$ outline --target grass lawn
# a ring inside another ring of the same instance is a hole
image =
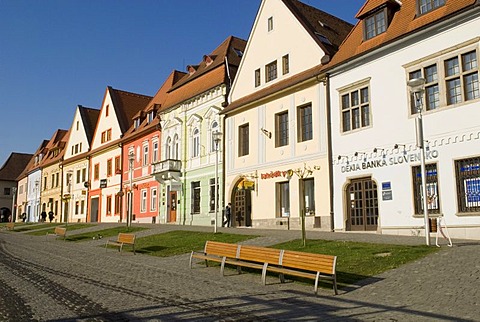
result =
[[[125,226],[118,226],[116,227],[102,230],[69,236],[67,235],[66,241],[80,241],[89,240],[101,237],[102,238],[116,237],[120,232],[125,233],[130,233],[143,230],[148,229],[143,227],[132,227],[128,228]]]
[[[301,240],[295,240],[290,242],[274,245],[274,248],[332,255],[337,255],[337,264],[336,269],[339,286],[353,284],[363,279],[377,275],[388,270],[396,268],[402,265],[422,258],[439,250],[437,247],[379,244],[344,241],[308,240],[307,244],[304,248]]]
[[[155,256],[164,257],[182,254],[189,253],[193,250],[202,250],[207,240],[232,243],[236,243],[257,237],[258,236],[244,235],[240,235],[224,233],[211,233],[187,231],[173,231],[165,233],[139,238],[136,241],[135,246],[136,252]]]
[[[67,234],[68,236],[68,231],[76,230],[90,227],[94,227],[95,225],[84,223],[76,223],[74,224],[68,224],[67,230]],[[47,232],[53,234],[54,232],[54,227],[49,227],[48,229],[36,230],[28,233],[26,234],[37,236],[45,235]],[[66,227],[63,223],[63,226],[61,227]]]
[[[20,227],[15,227],[15,232],[21,232],[33,230],[38,230],[42,229],[43,230],[40,235],[44,234],[46,233],[46,229],[53,228],[57,226],[63,225],[63,223],[41,223],[39,224],[27,224],[23,225]]]

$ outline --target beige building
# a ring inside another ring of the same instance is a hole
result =
[[[330,170],[328,159],[329,155],[329,132],[327,120],[325,78],[319,71],[323,64],[328,62],[352,27],[349,23],[297,1],[283,0],[263,0],[261,4],[248,41],[230,97],[231,104],[222,112],[225,116],[225,143],[226,147],[225,164],[225,188],[227,201],[232,203],[232,226],[247,226],[292,229],[300,227],[302,214],[306,215],[306,228],[331,229]]]

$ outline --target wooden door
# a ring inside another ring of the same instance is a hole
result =
[[[347,230],[354,231],[373,231],[377,230],[378,224],[378,206],[377,187],[376,183],[369,178],[362,178],[360,179],[352,180],[351,184],[347,187],[347,209]]]
[[[169,196],[169,222],[175,223],[177,220],[177,192],[175,191],[170,191]]]

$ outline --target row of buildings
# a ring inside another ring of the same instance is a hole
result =
[[[231,36],[195,65],[189,65],[186,72],[173,71],[153,97],[107,88],[100,110],[78,106],[70,129],[56,131],[50,140],[44,140],[17,179],[16,214],[25,213],[28,221],[37,221],[40,211],[53,211],[59,221],[115,222],[124,221],[221,226],[222,210],[227,203],[232,203],[232,226],[299,229],[303,217],[306,228],[337,231],[372,231],[385,234],[424,235],[425,215],[442,218],[452,237],[480,239],[480,95],[479,82],[480,6],[477,0],[367,0],[356,15],[358,22],[354,26],[325,12],[294,0],[262,0],[247,41]],[[420,85],[413,94],[407,84],[412,80]]]

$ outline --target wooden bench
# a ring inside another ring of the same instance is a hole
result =
[[[119,247],[119,251],[120,253],[124,245],[131,245],[133,250],[133,253],[136,254],[135,251],[135,241],[136,237],[135,234],[129,233],[119,233],[116,240],[111,239],[106,241],[105,247],[106,251],[108,245],[118,246]]]
[[[207,267],[208,267],[208,261],[218,262],[221,263],[221,273],[223,276],[225,262],[227,258],[236,258],[238,250],[239,245],[235,244],[226,243],[213,241],[206,241],[205,246],[203,252],[198,252],[192,251],[190,258],[190,268],[192,268],[194,258],[204,260]]]
[[[64,241],[66,239],[67,229],[68,228],[62,227],[55,227],[54,232],[52,233],[47,232],[46,235],[47,240],[48,238],[48,236],[63,237]]]
[[[6,227],[7,230],[12,230],[13,232],[15,224],[14,222],[13,222],[8,222],[5,227]]]
[[[268,270],[274,272],[279,273],[281,282],[284,282],[284,274],[287,275],[309,278],[315,280],[314,289],[315,294],[317,294],[319,278],[322,278],[332,280],[334,292],[338,295],[336,279],[336,256],[302,252],[285,250],[284,249],[279,266],[272,266],[268,267]]]
[[[315,280],[314,290],[317,295],[318,287],[318,283],[321,278],[332,280],[335,294],[338,294],[336,280],[336,256],[318,254],[301,252],[246,245],[240,245],[207,241],[203,253],[192,252],[190,259],[190,267],[192,268],[192,258],[203,259],[208,267],[208,261],[215,261],[221,263],[221,275],[224,275],[224,270],[225,264],[235,265],[239,274],[241,271],[241,267],[245,267],[262,270],[262,281],[265,286],[266,283],[266,276],[267,272],[273,272],[278,273],[282,284],[285,280],[284,275],[296,276]]]

